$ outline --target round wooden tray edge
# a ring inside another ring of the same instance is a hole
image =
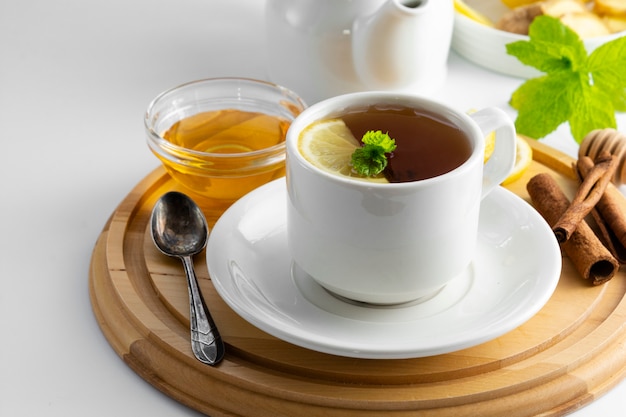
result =
[[[114,320],[107,318],[101,304],[108,302],[100,296],[99,285],[103,284],[95,279],[98,267],[108,271],[107,265],[100,265],[95,261],[106,251],[105,242],[111,225],[119,211],[115,211],[95,246],[90,273],[90,295],[95,313],[106,337],[116,351],[128,365],[146,380],[166,394],[191,407],[214,416],[230,414],[232,410],[225,412],[233,404],[229,402],[224,404],[225,408],[217,407],[215,403],[210,404],[199,400],[198,396],[205,395],[205,391],[195,394],[189,392],[189,387],[172,384],[154,373],[150,366],[151,360],[150,355],[164,354],[166,359],[171,353],[166,350],[156,353],[153,348],[160,348],[148,340],[145,332],[132,326],[125,333],[126,344],[114,328],[120,324],[116,320],[130,320],[122,314]],[[580,392],[568,402],[556,405],[548,415],[559,415],[573,410],[596,398],[618,383],[626,373],[626,364],[623,360],[615,362],[608,367],[613,371],[612,377],[593,387],[588,385],[586,393]],[[166,182],[168,178],[164,170],[159,167],[134,188],[131,194],[141,191],[137,201],[152,187],[159,187],[153,182]],[[244,393],[233,384],[229,389],[224,391],[225,397],[232,401],[239,401],[232,396],[235,391],[244,397],[250,398],[255,393],[261,395],[260,400],[264,398],[265,405],[270,406],[267,396],[268,392],[258,391],[249,385]],[[294,404],[303,399],[296,395],[289,399],[285,397],[285,392],[275,392],[277,402],[271,406],[285,406],[284,399]],[[613,349],[622,359],[626,358],[623,349],[623,340],[617,340]],[[545,145],[531,142],[532,149],[541,160]],[[127,208],[122,202],[120,211],[134,210],[138,205],[129,203]],[[194,378],[207,379],[206,369],[202,369]],[[215,375],[209,374],[207,383],[214,382]],[[455,412],[471,406],[467,404],[460,408],[454,407]],[[318,403],[312,398],[308,398],[309,404]],[[335,415],[349,415],[345,409],[344,413]],[[240,363],[232,363],[233,366],[240,366]],[[567,175],[568,171],[563,169],[563,174]],[[605,371],[603,375],[611,372]],[[190,367],[193,372],[195,367]],[[317,405],[323,405],[323,401]],[[353,406],[359,406],[356,402]],[[364,410],[358,410],[362,414]],[[565,156],[564,160],[570,157]]]

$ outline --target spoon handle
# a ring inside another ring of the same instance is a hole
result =
[[[210,314],[205,302],[199,289],[193,265],[192,257],[188,256],[181,257],[183,263],[188,282],[189,295],[190,301],[190,315],[191,345],[193,353],[198,360],[206,364],[214,365],[220,362],[224,356],[225,348],[218,330]]]

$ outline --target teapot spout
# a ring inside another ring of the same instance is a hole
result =
[[[375,13],[357,18],[354,22],[352,30],[352,48],[355,70],[360,80],[367,88],[375,90],[394,90],[404,88],[415,89],[421,92],[431,92],[443,84],[447,71],[447,62],[453,30],[453,0],[387,0]]]

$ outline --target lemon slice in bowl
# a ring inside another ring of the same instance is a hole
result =
[[[474,9],[468,5],[462,0],[454,0],[454,7],[455,11],[481,24],[486,26],[493,27],[494,25],[492,21],[481,13]]]

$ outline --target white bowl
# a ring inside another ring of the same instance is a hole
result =
[[[528,36],[511,33],[483,25],[455,11],[454,31],[452,42],[452,48],[463,57],[483,67],[505,74],[523,78],[532,78],[543,74],[534,68],[523,64],[515,57],[507,54],[506,44],[521,40],[529,40]],[[495,22],[509,9],[500,0],[465,0],[466,4]],[[584,43],[588,53],[594,50],[601,45],[626,34],[626,32],[619,32],[607,36],[585,39]]]

